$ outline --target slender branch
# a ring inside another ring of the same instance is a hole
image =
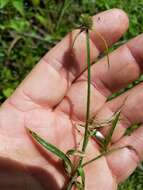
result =
[[[89,123],[90,115],[90,101],[91,87],[90,82],[91,84],[91,78],[90,67],[91,69],[90,60],[90,47],[89,36],[89,32],[90,31],[86,30],[86,36],[87,52],[87,67],[88,65],[87,69],[88,73],[87,88],[87,103],[86,118],[85,131],[84,135],[84,139],[82,149],[82,150],[84,153],[88,142],[89,137],[88,132]]]
[[[89,164],[102,157],[112,153],[123,148],[124,148],[126,147],[122,147],[114,149],[113,149],[106,152],[104,152],[96,157],[88,161],[83,164],[82,163],[82,167],[84,167]]]
[[[82,152],[85,152],[88,142],[89,138],[88,129],[89,125],[90,113],[90,92],[91,94],[90,90],[91,76],[90,70],[91,66],[90,61],[90,46],[89,35],[89,31],[87,28],[86,33],[86,39],[87,55],[87,69],[88,73],[87,86],[87,102],[86,119],[85,130],[84,134],[84,138],[82,148]],[[75,178],[79,177],[77,175],[78,168],[81,167],[83,159],[83,157],[81,157],[78,163],[76,169],[75,167],[75,171],[72,177],[69,182],[67,187],[66,190],[71,190],[73,184],[75,179]]]

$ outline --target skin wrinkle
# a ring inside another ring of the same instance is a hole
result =
[[[23,90],[23,94],[30,99],[28,100],[33,103],[34,101],[34,104],[41,106],[39,108],[42,108],[43,106],[43,105],[40,105],[42,104],[37,102],[39,101],[35,101],[28,93],[24,91],[24,88]],[[46,109],[50,109],[50,105],[49,107],[47,101],[45,106],[44,104],[44,106],[45,110]],[[32,109],[29,109],[25,111],[30,111],[34,109],[33,107]],[[35,108],[37,109],[38,107]]]
[[[122,143],[124,143],[128,145],[130,145],[128,146],[132,148],[130,149],[133,149],[136,153],[140,161],[141,161],[143,156],[142,155],[142,151],[140,154],[138,148],[139,148],[138,145],[140,145],[143,141],[142,136],[139,136],[138,138],[138,133],[136,133],[138,129],[139,130],[142,128],[139,128],[131,134],[130,139],[129,137],[125,137],[125,141],[124,139],[125,142]]]
[[[141,160],[140,155],[136,149],[131,145],[128,145],[127,147],[131,152],[132,154],[133,152],[134,156],[132,156],[133,160],[137,163],[137,166]]]
[[[139,162],[139,158],[137,153],[135,149],[131,146],[125,146],[124,148],[119,150],[120,151],[125,150],[129,151],[131,157],[136,164],[137,166]],[[114,178],[117,184],[120,182],[121,182],[123,181],[119,180],[119,178],[118,174],[114,174],[117,172],[113,170],[111,160],[110,162],[110,157],[112,157],[112,154],[110,154],[105,157],[106,159],[107,164],[110,170],[111,171],[112,171],[113,180]],[[123,177],[121,176],[120,175],[121,180],[124,176],[125,175],[123,172]],[[114,146],[111,148],[120,148],[115,146]],[[119,157],[120,155],[118,151]]]
[[[104,81],[105,80],[99,79],[97,80],[101,80],[99,81],[103,84],[102,85],[103,88],[101,94],[102,92],[102,96],[103,94],[106,98],[112,93],[108,86]],[[94,81],[94,85],[95,85],[97,89],[99,89],[98,85],[99,84],[95,82],[97,81]],[[100,90],[101,90],[101,89],[100,88]]]
[[[132,64],[133,64],[137,66],[134,67],[138,69],[137,70],[135,76],[133,74],[134,78],[130,79],[127,84],[138,78],[138,77],[140,74],[140,72],[138,68],[138,64],[135,58],[134,57],[134,56],[128,47],[126,43],[125,46],[124,44],[121,48],[117,49],[117,55],[118,53],[118,52],[120,49],[124,51],[128,51],[125,53],[128,53],[128,55],[130,58],[129,63],[128,61],[127,64],[124,65],[124,67],[122,67],[116,72],[121,73],[122,69],[124,71],[126,67],[130,66],[131,64],[130,62],[131,62],[132,60]],[[110,86],[109,84],[108,86],[109,81],[108,84],[105,79],[101,77],[100,76],[99,80],[102,81],[102,82],[106,89],[107,89],[112,93],[116,90],[112,90]],[[111,56],[112,59],[112,52],[110,55],[109,58],[110,61],[110,56]],[[105,59],[104,57],[103,60]],[[133,73],[135,73],[134,71]],[[110,95],[109,93],[108,95]],[[113,55],[114,57],[114,54]],[[101,60],[102,62],[102,59]],[[125,87],[125,84],[124,85]]]
[[[127,124],[130,125],[132,124],[128,117],[127,117],[125,113],[124,114],[122,110],[124,109],[122,107],[121,112],[121,119],[122,117],[121,122],[122,120],[122,119],[127,121]],[[122,106],[125,106],[125,104],[121,104],[121,106],[120,106],[117,106],[119,107],[115,109],[117,110],[113,109],[112,110],[112,105],[111,107],[109,103],[107,106],[109,109],[113,114],[119,110],[120,108]],[[126,96],[124,100],[127,100],[127,98]],[[124,127],[126,126],[124,125],[123,125]]]
[[[64,67],[61,63],[56,57],[52,58],[52,60],[47,60],[49,59],[44,56],[42,59],[46,62],[44,63],[50,64],[53,68],[54,69],[58,72],[60,72],[60,73],[64,78],[65,76],[65,79],[69,82],[67,83],[71,84],[70,80],[71,82],[74,78],[74,74],[73,73],[69,71],[68,75],[70,76],[67,76],[67,74],[65,74],[66,71]],[[55,66],[55,62],[56,64],[58,66]]]
[[[141,50],[141,49],[143,49],[138,47],[142,47],[143,37],[142,39],[143,35],[143,34],[138,35],[140,36],[135,37],[133,41],[131,39],[127,44],[127,45],[131,52],[134,56],[136,60],[137,63],[139,63],[139,66],[142,71],[143,69],[142,62],[143,58]],[[136,47],[135,42],[137,44],[138,44]],[[133,43],[134,41],[135,43]]]
[[[129,43],[126,43],[125,45],[129,51],[130,53],[130,54],[134,60],[134,62],[137,66],[138,68],[140,66],[139,62],[133,52],[129,45]],[[140,71],[139,74],[141,74],[141,71],[139,70]]]
[[[100,83],[101,81],[98,77],[96,80],[91,80],[91,84],[100,94],[106,98],[107,96],[108,95],[104,92],[108,91],[108,92],[110,91],[106,90],[107,89],[104,84],[102,80],[102,84],[101,83],[102,87],[95,81],[98,81],[98,79]],[[82,81],[87,82],[87,77],[85,72],[76,82],[81,82]],[[104,89],[105,88],[105,91]]]
[[[7,101],[7,103],[16,109],[17,111],[21,112],[25,112],[25,111],[19,108],[17,108],[19,107],[15,105],[11,100],[11,98],[8,98]],[[26,111],[27,111],[27,110],[26,109]]]
[[[115,182],[115,184],[118,184],[117,176],[113,173],[115,172],[111,172],[112,177]],[[112,171],[110,167],[110,165],[108,161],[107,156],[105,156],[106,162],[108,167],[110,171]]]
[[[50,107],[50,101],[49,103],[47,99],[46,101],[42,103],[41,100],[35,100],[35,98],[31,97],[27,91],[26,93],[26,89],[23,90],[26,95],[28,95],[28,98],[29,96],[32,100],[33,101],[37,103],[37,104],[41,104],[42,107],[43,105],[46,106],[44,105],[48,106],[48,104],[50,109],[51,105]],[[59,74],[59,73],[54,67],[49,64],[48,64],[52,69],[52,71],[56,73],[53,73],[58,77],[59,77],[61,81],[62,79],[63,84],[64,82],[66,87],[67,85],[67,81],[65,77]],[[67,86],[64,90],[66,91],[60,95],[63,97],[60,97],[61,100],[63,98],[65,93],[66,93],[67,89]],[[44,61],[43,65],[45,63]],[[28,87],[27,90],[28,91]],[[59,97],[57,98],[59,99]]]
[[[17,88],[17,93],[12,95],[9,99],[9,100],[11,103],[12,104],[18,108],[19,110],[24,111],[32,110],[36,105],[36,108],[39,108],[44,106],[44,108],[48,109],[52,108],[49,106],[47,106],[51,104],[47,102],[49,101],[45,100],[47,101],[43,103],[39,102],[40,100],[38,101],[27,92],[29,88],[30,87],[26,88],[28,87],[25,88],[25,83],[24,83],[21,89],[20,90],[19,92]],[[65,82],[67,81],[65,77],[59,74],[58,70],[57,72],[56,69],[52,66],[51,66],[54,70],[55,72],[56,70],[57,74],[65,80]],[[24,105],[27,102],[31,103],[31,105],[24,106],[26,107],[24,108],[21,106],[23,101]],[[21,96],[20,102],[21,103],[17,102],[17,98],[15,98],[19,95]],[[62,100],[64,95],[61,98]],[[27,83],[26,84],[27,86]],[[67,89],[66,90],[67,92]]]
[[[63,107],[61,106],[64,105],[63,106],[66,104],[62,102],[62,103],[63,104],[61,105],[59,105],[58,109],[61,109],[64,113],[69,114],[70,114],[73,120],[76,121],[84,121],[83,117],[83,115],[81,119],[81,112],[80,114],[77,110],[75,114],[74,111],[75,111],[74,108],[75,104],[74,106],[75,101],[73,102],[72,103],[73,96],[68,96],[63,100],[65,100],[67,101],[65,102],[69,104],[65,106],[67,107]],[[100,99],[105,99],[103,102],[103,104],[106,100],[106,97],[102,95],[95,87],[91,82],[92,89],[92,93],[91,95],[94,100],[95,98],[95,94],[97,97],[97,94],[99,98],[100,96]],[[76,86],[78,86],[78,84],[85,85],[86,83],[86,78],[85,80],[83,79],[76,81]],[[98,110],[97,109],[95,114],[95,109],[94,112],[92,110],[92,117],[95,116],[95,115],[99,109],[103,106],[101,104],[99,108],[98,106]],[[99,95],[101,94],[101,96]],[[71,112],[72,110],[72,113]],[[73,114],[74,113],[74,116]],[[72,116],[73,115],[73,118]]]
[[[29,95],[29,98],[27,94],[25,94],[25,93],[23,89],[23,87],[19,92],[19,89],[17,89],[17,93],[12,95],[13,96],[11,96],[5,101],[12,105],[16,108],[20,110],[18,111],[26,112],[24,111],[31,110],[36,108],[40,108],[41,106],[37,104],[35,104],[37,103],[33,101]],[[20,104],[25,105],[25,102],[29,102],[30,104],[29,108],[27,108],[27,105],[24,109],[23,106],[20,106],[22,105]],[[17,100],[17,96],[21,97],[19,98],[20,102],[18,101]]]

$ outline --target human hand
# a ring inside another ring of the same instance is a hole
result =
[[[55,156],[36,145],[30,138],[26,132],[25,127],[32,129],[49,142],[53,144],[65,152],[75,146],[80,140],[80,136],[72,125],[85,120],[86,106],[86,91],[87,81],[86,72],[83,72],[86,66],[86,51],[85,34],[81,33],[75,42],[73,50],[71,50],[72,43],[78,31],[78,29],[65,37],[62,41],[46,54],[32,71],[17,89],[11,97],[6,100],[0,109],[0,172],[0,188],[7,190],[16,189],[58,190],[64,188],[67,179],[61,163]],[[126,146],[126,147],[101,158],[89,165],[85,167],[86,173],[86,189],[90,190],[94,189],[103,190],[116,190],[118,183],[126,179],[134,170],[139,162],[142,158],[143,148],[143,126],[138,129],[130,136],[124,137],[123,135],[127,127],[136,122],[142,122],[142,112],[143,108],[142,97],[142,83],[131,90],[108,102],[105,101],[109,95],[128,85],[129,83],[138,78],[142,71],[143,52],[143,35],[140,35],[119,48],[110,54],[110,68],[108,69],[106,57],[98,61],[91,69],[91,78],[92,82],[91,91],[91,115],[96,117],[99,121],[108,118],[113,115],[125,101],[122,110],[122,120],[118,125],[113,135],[111,147],[115,147]],[[114,9],[99,14],[93,17],[94,26],[105,38],[109,46],[115,43],[124,33],[128,27],[128,19],[126,14],[122,10]],[[91,46],[91,60],[93,61],[105,50],[102,41],[92,31],[90,44]],[[95,142],[90,142],[87,148],[86,161],[99,154],[99,145]],[[101,132],[105,135],[108,132],[105,130]]]

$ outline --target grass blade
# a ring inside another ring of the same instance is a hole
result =
[[[67,151],[66,155],[69,156],[73,156],[71,155],[77,156],[84,157],[85,155],[86,154],[81,151],[76,149],[71,149]]]
[[[78,174],[81,178],[81,183],[82,181],[81,185],[82,183],[82,189],[86,188],[85,187],[85,174],[83,168],[84,167],[79,167],[78,170]]]
[[[60,25],[65,12],[68,7],[69,7],[71,3],[72,2],[68,0],[64,0],[64,3],[60,13],[59,18],[56,25],[56,32],[58,30]]]
[[[84,188],[81,182],[77,181],[75,183],[77,190],[84,190]]]
[[[130,136],[134,131],[140,127],[141,123],[135,123],[133,124],[128,128],[127,129],[125,132],[124,136]]]
[[[27,129],[29,134],[31,135],[34,140],[35,140],[45,148],[52,153],[59,157],[64,163],[66,167],[67,168],[65,168],[68,173],[71,174],[73,166],[72,168],[72,164],[70,160],[65,153],[64,153],[56,147],[53,145],[47,142],[37,134],[33,131],[29,129]]]
[[[111,126],[112,124],[111,128],[106,136],[104,142],[104,146],[106,152],[107,150],[107,148],[109,144],[111,141],[111,139],[113,135],[113,133],[116,127],[119,120],[120,115],[121,111],[118,111],[115,115],[115,119],[114,117],[112,121],[111,122]]]

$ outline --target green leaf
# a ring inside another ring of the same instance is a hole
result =
[[[7,23],[6,27],[9,28],[10,28],[20,33],[21,32],[28,31],[29,27],[29,22],[22,18],[18,19],[12,19],[8,22],[10,23]]]
[[[7,88],[3,90],[3,93],[6,98],[7,98],[12,94],[14,90],[11,88]]]
[[[111,141],[111,139],[113,135],[113,133],[116,127],[119,120],[120,115],[121,111],[117,111],[119,112],[115,113],[115,116],[112,121],[111,124],[112,125],[111,128],[105,138],[104,145],[106,151],[107,147]]]
[[[64,0],[63,6],[60,13],[58,18],[59,18],[57,21],[56,26],[56,30],[58,30],[61,23],[61,22],[66,10],[70,5],[71,3],[72,5],[72,1],[70,0]]]
[[[85,186],[85,174],[83,168],[84,167],[79,167],[78,170],[78,174],[81,178],[82,184],[83,190]]]
[[[84,190],[84,188],[81,182],[77,181],[75,183],[77,190]]]
[[[85,153],[79,150],[73,149],[71,149],[67,151],[66,155],[71,156],[69,155],[73,155],[83,157],[85,156]]]
[[[35,17],[40,23],[42,25],[45,27],[47,26],[47,18],[37,13],[35,16]]]
[[[24,16],[24,5],[23,0],[12,0],[12,3],[16,10],[23,16]]]
[[[90,131],[89,129],[89,133],[91,137],[96,137],[97,131],[97,129],[92,130]]]
[[[32,2],[34,6],[38,6],[40,4],[40,0],[32,0]]]
[[[47,142],[37,134],[31,130],[29,129],[27,129],[29,133],[33,138],[35,140],[45,148],[52,153],[59,157],[64,163],[66,168],[65,168],[69,175],[70,174],[72,173],[72,168],[73,168],[72,164],[70,160],[67,156],[67,155],[63,153],[63,152],[53,145]]]
[[[125,132],[124,136],[127,136],[125,135],[129,136],[137,129],[140,127],[141,123],[136,123],[132,124],[130,127],[129,126]]]
[[[8,4],[9,0],[0,0],[0,9],[4,8],[7,4]]]

